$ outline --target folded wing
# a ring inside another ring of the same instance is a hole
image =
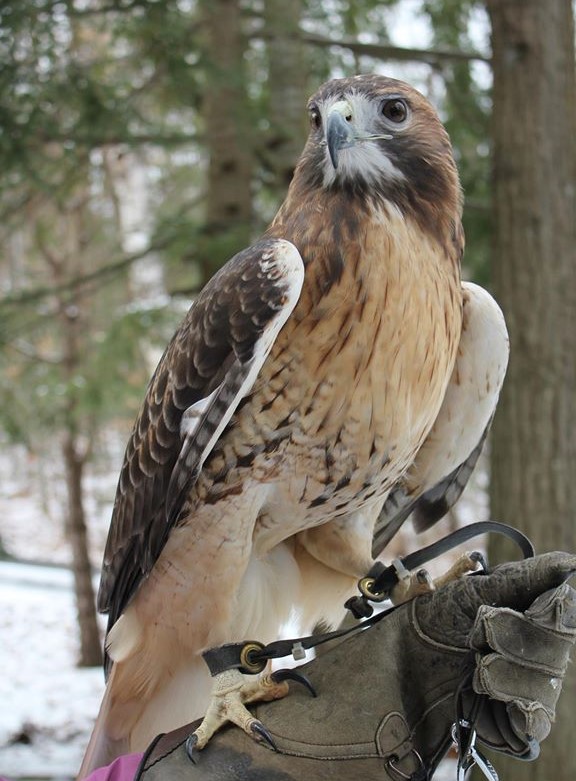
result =
[[[461,495],[473,470],[483,446],[495,411],[507,366],[509,350],[508,334],[501,310],[489,293],[473,283],[463,283],[463,327],[456,363],[437,419],[406,477],[391,490],[376,524],[373,545],[373,555],[377,557],[411,514],[417,533],[427,529],[443,517]]]
[[[281,240],[262,240],[232,258],[210,281],[198,296],[166,350],[154,374],[128,444],[119,480],[110,530],[106,546],[98,602],[99,610],[109,613],[109,629],[114,625],[142,581],[152,569],[183,509],[184,502],[211,451],[243,398],[248,395],[277,336],[298,301],[304,276],[304,267],[299,253],[291,243]]]

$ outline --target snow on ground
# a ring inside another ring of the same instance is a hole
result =
[[[63,534],[64,480],[58,456],[33,455],[23,448],[5,446],[0,452],[0,540],[10,555],[29,563],[0,562],[0,765],[0,774],[13,778],[73,778],[78,768],[103,692],[102,669],[77,669],[78,637],[71,573],[66,567],[71,557]],[[99,473],[94,469],[88,476],[87,507],[95,566],[100,562],[114,495],[117,468]]]
[[[77,653],[77,633],[70,572],[62,568],[0,562],[0,723],[0,774],[13,778],[71,778],[78,768],[103,691],[103,677],[101,669],[79,670],[75,665]]]

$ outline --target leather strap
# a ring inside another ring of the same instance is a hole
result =
[[[534,548],[528,537],[518,530],[508,525],[493,521],[472,523],[442,538],[436,542],[399,559],[400,564],[408,572],[416,570],[423,565],[475,537],[488,533],[496,533],[507,537],[516,543],[521,550],[524,558],[532,558],[535,554]],[[399,581],[398,564],[380,569],[374,580],[371,590],[376,594],[382,594],[386,599]]]
[[[381,620],[397,608],[393,607],[374,615],[370,602],[380,602],[386,600],[405,572],[416,570],[424,564],[477,536],[492,533],[503,535],[517,543],[525,559],[535,556],[535,549],[527,536],[511,526],[493,521],[473,523],[446,536],[434,543],[397,560],[389,567],[378,561],[366,576],[359,581],[360,596],[351,598],[346,604],[356,618],[367,619],[352,627],[305,637],[275,641],[265,646],[255,642],[227,644],[220,648],[209,649],[204,655],[212,673],[235,667],[246,673],[259,673],[267,660],[291,656],[300,659],[305,651],[365,629]],[[363,584],[370,580],[370,587],[367,591]]]

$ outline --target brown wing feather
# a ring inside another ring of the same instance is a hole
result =
[[[98,610],[109,613],[109,628],[115,623],[141,582],[153,567],[164,546],[183,500],[182,492],[173,500],[169,518],[166,503],[170,482],[181,452],[183,440],[180,430],[183,414],[190,407],[208,396],[220,385],[225,386],[231,365],[249,365],[260,337],[285,304],[294,280],[282,277],[285,267],[276,263],[276,255],[286,253],[287,242],[276,240],[262,240],[234,257],[212,278],[199,295],[165,351],[152,378],[128,443],[119,479],[109,534],[105,550],[98,600]]]
[[[374,534],[372,552],[375,557],[379,556],[407,519],[411,516],[414,529],[418,533],[422,533],[442,519],[458,500],[463,492],[475,467],[485,442],[490,426],[490,422],[484,431],[480,440],[467,459],[435,486],[416,496],[408,494],[402,484],[395,486],[388,496],[377,521]]]

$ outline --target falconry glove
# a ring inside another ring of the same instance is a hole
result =
[[[524,613],[512,609],[482,605],[479,610],[470,637],[470,646],[476,653],[472,685],[474,691],[482,697],[477,724],[477,731],[483,743],[491,748],[522,759],[535,759],[539,753],[539,743],[549,734],[554,718],[555,708],[576,635],[576,592],[566,583],[539,596]]]
[[[499,566],[490,574],[467,576],[394,609],[372,627],[349,638],[303,668],[318,694],[314,699],[302,687],[295,687],[290,696],[278,702],[258,704],[253,710],[272,736],[277,751],[254,741],[233,726],[217,734],[205,749],[188,756],[185,740],[194,727],[190,725],[157,739],[145,756],[138,777],[142,781],[188,779],[202,781],[294,781],[312,777],[316,781],[404,779],[419,781],[430,779],[451,742],[451,733],[459,734],[465,750],[473,747],[466,735],[474,734],[480,743],[519,758],[532,759],[538,755],[538,743],[548,734],[576,633],[576,592],[564,582],[576,568],[576,555],[551,553]]]

